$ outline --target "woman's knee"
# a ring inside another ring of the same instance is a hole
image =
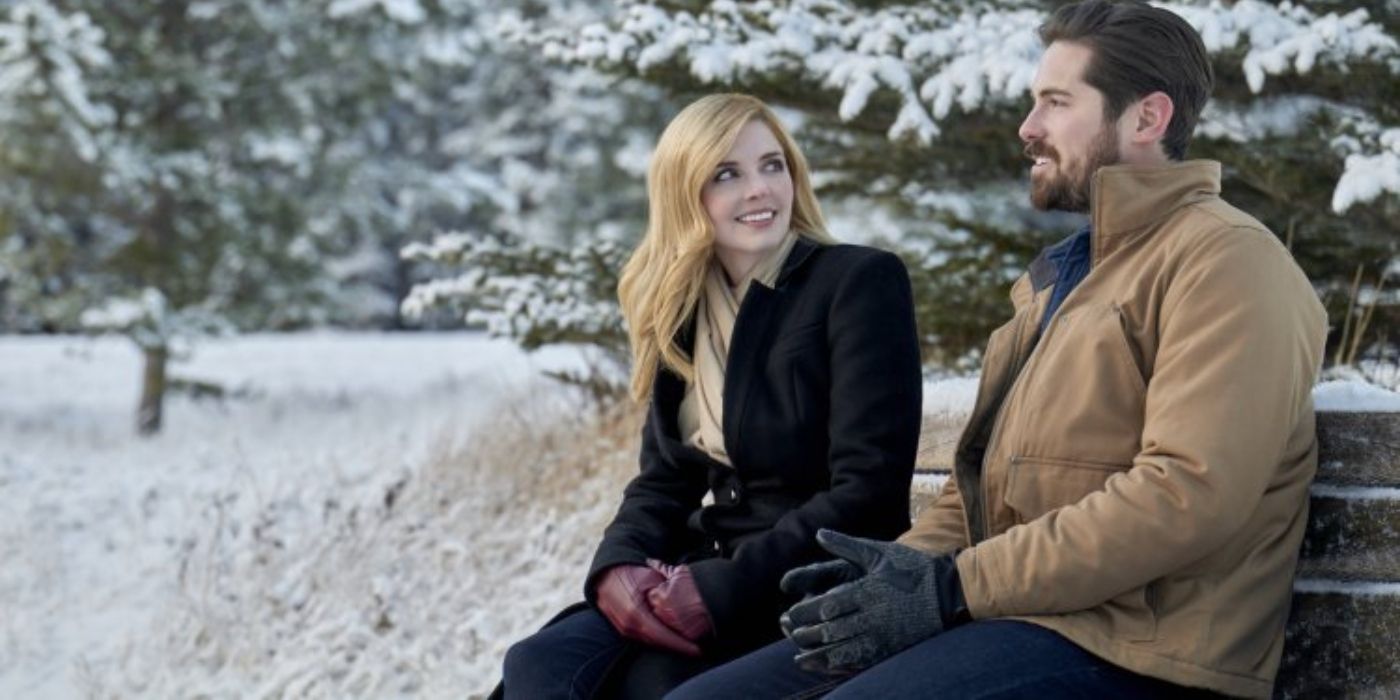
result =
[[[503,669],[504,675],[508,678],[519,673],[521,669],[529,667],[531,658],[536,656],[540,653],[537,648],[536,635],[532,635],[517,642],[509,647],[504,658]]]
[[[540,671],[548,666],[549,652],[548,639],[542,639],[542,635],[536,633],[514,644],[508,649],[503,662],[503,679],[505,686],[513,691],[512,696],[524,691],[540,679]]]
[[[583,611],[558,621],[511,646],[507,651],[503,665],[503,679],[507,698],[566,698],[577,694],[588,696],[603,680],[613,662],[623,650],[624,643],[594,611]]]

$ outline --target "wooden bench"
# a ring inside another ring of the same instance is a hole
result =
[[[1283,698],[1400,698],[1400,413],[1358,413],[1320,412],[1317,417],[1320,459],[1317,477],[1313,486],[1308,527],[1302,547],[1283,659],[1274,695]],[[950,470],[953,450],[961,425],[956,419],[932,418],[924,423],[912,504],[915,513],[933,498]]]

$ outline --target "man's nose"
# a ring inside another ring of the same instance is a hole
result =
[[[1021,124],[1018,130],[1018,136],[1024,143],[1028,143],[1032,141],[1043,137],[1044,131],[1039,118],[1038,110],[1033,108],[1027,115]]]

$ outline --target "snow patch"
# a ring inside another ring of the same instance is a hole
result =
[[[378,524],[402,486],[440,455],[452,451],[503,397],[526,389],[544,368],[578,368],[577,352],[567,348],[527,355],[511,344],[474,333],[415,334],[317,333],[288,336],[261,335],[207,342],[186,362],[173,363],[172,374],[220,383],[239,395],[218,402],[175,396],[167,400],[165,432],[149,440],[135,437],[133,416],[140,381],[140,355],[132,342],[116,338],[0,337],[0,487],[10,505],[0,510],[0,688],[0,697],[233,697],[277,693],[341,696],[410,693],[413,675],[394,666],[422,667],[433,652],[422,638],[392,637],[393,649],[372,646],[379,620],[362,612],[377,593],[390,604],[415,595],[422,580],[379,546],[391,533]],[[249,649],[227,640],[239,636],[263,645],[260,655],[189,659],[209,665],[176,672],[151,656],[159,649]],[[469,538],[424,535],[413,547],[431,547],[440,581],[461,577],[451,588],[472,590],[473,576],[449,551]],[[360,558],[383,565],[355,581],[328,582],[292,565],[325,569],[326,557],[346,571]],[[490,504],[477,502],[450,522],[491,528]],[[238,614],[261,605],[300,613],[241,620]],[[263,577],[230,588],[227,571],[264,572]],[[337,667],[360,674],[329,686],[321,672]],[[200,626],[168,627],[192,608],[199,611]],[[383,657],[354,665],[344,658],[372,650]],[[421,693],[446,697],[448,689],[423,687]],[[339,550],[327,543],[347,541],[356,546]],[[356,528],[354,535],[338,535],[336,528]]]
[[[1321,383],[1313,389],[1313,399],[1316,410],[1321,411],[1352,412],[1391,412],[1400,411],[1400,394],[1371,384],[1354,380],[1334,380]]]
[[[1350,595],[1381,596],[1400,596],[1400,582],[1377,582],[1349,581],[1318,579],[1299,579],[1295,581],[1293,591],[1302,593],[1341,594]]]

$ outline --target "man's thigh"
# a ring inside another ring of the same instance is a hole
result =
[[[1033,698],[1037,699],[1126,697],[1141,698],[1178,698],[1189,690],[1129,672],[1096,657],[1053,631],[1029,623],[1007,620],[987,620],[963,625],[905,650],[851,678],[828,696],[834,700],[851,700],[857,698],[929,698],[990,699]]]

